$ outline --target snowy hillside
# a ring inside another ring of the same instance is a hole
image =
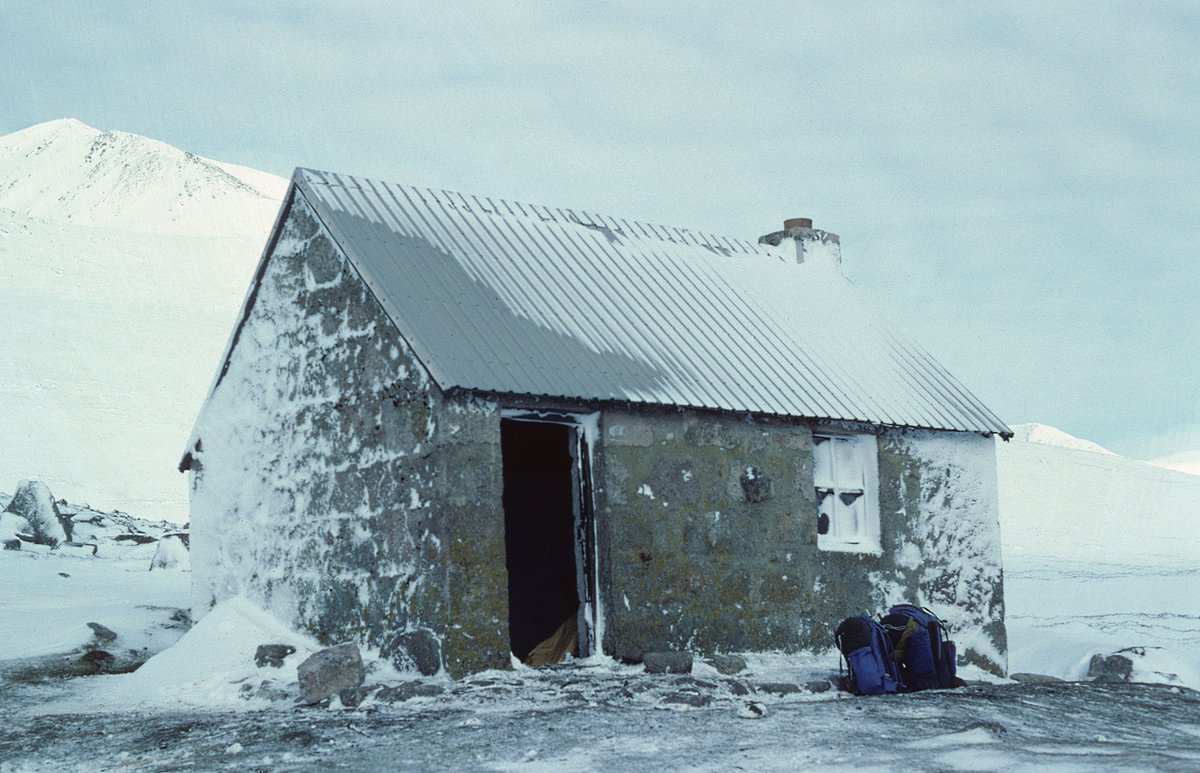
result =
[[[286,189],[286,180],[247,168],[210,161],[150,138],[119,131],[101,132],[69,118],[43,123],[0,138],[0,207],[59,223],[120,228],[163,233],[211,236],[219,233],[260,234],[263,221],[270,222]]]
[[[996,442],[1011,672],[1032,671],[1075,680],[1087,674],[1092,655],[1106,655],[1135,647],[1135,679],[1200,686],[1200,618],[1195,599],[1200,596],[1200,477],[1128,459],[1044,425],[1022,425],[1012,442]]]
[[[124,508],[151,518],[187,520],[186,480],[174,469],[212,377],[287,184],[280,178],[203,159],[137,135],[99,132],[74,121],[55,121],[0,138],[0,373],[0,417],[0,486],[13,486],[21,479],[40,479],[69,499],[106,509]]]

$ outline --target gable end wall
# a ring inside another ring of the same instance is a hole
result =
[[[405,645],[414,640],[437,643],[445,669],[455,675],[508,664],[506,578],[503,565],[503,521],[500,510],[499,416],[493,404],[469,399],[447,400],[431,380],[304,200],[296,196],[271,253],[223,379],[206,404],[198,425],[199,451],[193,451],[192,512],[195,611],[199,616],[219,601],[241,594],[327,643],[352,640],[404,662]]]

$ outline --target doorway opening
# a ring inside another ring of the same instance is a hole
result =
[[[534,666],[562,660],[567,653],[586,658],[595,648],[595,580],[594,535],[587,442],[573,416],[516,415],[501,419],[501,447],[503,463],[503,500],[508,581],[510,646],[515,657]]]

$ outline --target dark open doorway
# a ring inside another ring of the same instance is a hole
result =
[[[592,572],[590,557],[591,531],[588,484],[581,474],[581,454],[585,452],[575,425],[565,422],[505,418],[501,423],[501,440],[503,461],[506,562],[508,572],[510,641],[513,655],[525,662],[533,649],[557,633],[570,632],[578,635],[576,654],[589,654],[589,614],[580,613],[588,610]]]

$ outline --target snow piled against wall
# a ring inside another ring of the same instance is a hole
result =
[[[418,473],[406,482],[401,529],[383,515],[401,505],[371,494],[399,484],[393,479],[398,460],[418,454],[434,428],[430,423],[395,428],[383,414],[392,400],[431,400],[424,371],[406,366],[400,340],[378,330],[369,295],[299,200],[268,264],[249,319],[231,356],[228,373],[209,400],[198,424],[200,470],[192,493],[193,531],[194,608],[201,615],[215,602],[243,594],[262,604],[279,619],[325,629],[331,635],[345,634],[327,621],[315,625],[317,609],[330,609],[329,596],[338,592],[340,609],[385,605],[374,614],[392,614],[414,594],[424,579],[407,560],[423,549],[438,551],[437,535],[427,533],[423,544],[392,544],[420,531],[407,522],[429,502]]]
[[[991,439],[968,433],[909,431],[893,435],[893,441],[901,452],[916,460],[916,482],[902,487],[903,508],[909,527],[896,548],[897,568],[893,577],[878,577],[875,583],[880,593],[880,608],[906,601],[933,609],[947,624],[961,654],[971,652],[1005,669],[1007,644],[1003,626],[1003,581],[995,457]]]

